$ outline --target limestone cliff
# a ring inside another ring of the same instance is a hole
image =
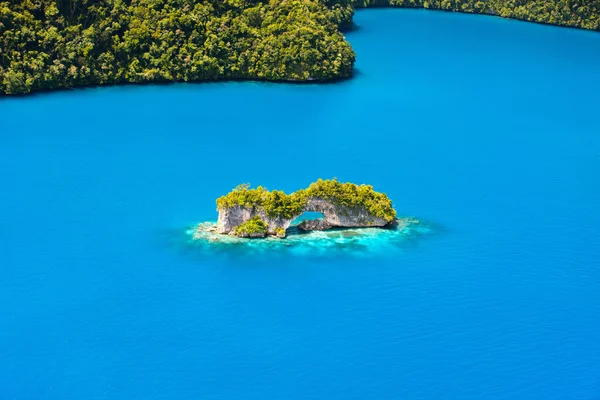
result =
[[[237,227],[251,219],[257,216],[267,225],[267,235],[277,235],[279,229],[283,229],[285,231],[296,217],[290,219],[277,216],[275,217],[268,217],[265,210],[260,207],[254,206],[242,206],[236,205],[236,206],[219,209],[217,228],[218,233],[229,234]]]
[[[305,212],[318,212],[323,214],[325,224],[312,223],[303,225],[305,229],[328,229],[332,227],[382,227],[394,224],[396,213],[386,195],[374,191],[371,186],[348,183],[341,183],[336,180],[320,180],[307,188],[289,195],[276,191],[270,192],[263,188],[249,189],[248,185],[242,185],[217,201],[219,216],[216,230],[220,233],[248,237],[263,237],[267,235],[283,237],[293,220]],[[260,230],[246,226],[249,220],[260,222]],[[238,229],[242,224],[244,229]]]
[[[301,230],[304,231],[322,231],[327,230],[333,228],[333,226],[326,221],[321,219],[317,219],[313,220],[305,220],[300,223],[297,227]]]
[[[306,208],[303,212],[307,211],[314,212],[319,212],[323,214],[325,221],[334,227],[382,227],[388,225],[389,222],[373,215],[362,205],[349,206],[336,204],[335,202],[326,200],[318,197],[308,199]]]

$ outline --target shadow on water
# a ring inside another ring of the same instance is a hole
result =
[[[356,78],[361,76],[365,74],[359,69],[355,67],[353,69],[352,75],[353,73],[353,78]]]
[[[205,80],[194,80],[190,81],[176,80],[161,80],[137,82],[127,82],[127,81],[112,83],[84,84],[70,87],[42,89],[27,93],[9,94],[11,95],[0,94],[0,102],[8,101],[18,99],[26,99],[54,94],[69,93],[79,94],[102,88],[118,88],[122,90],[123,88],[156,87],[162,86],[166,87],[180,85],[199,86],[218,85],[236,83],[248,83],[280,85],[311,86],[334,86],[338,83],[348,81],[356,76],[353,69],[353,74],[350,76],[321,79],[310,78],[308,79],[271,79],[258,77],[236,78],[221,78]]]
[[[360,25],[356,24],[356,22],[352,21],[351,23],[344,26],[343,27],[341,30],[341,32],[345,34],[350,33],[355,33],[361,30],[361,29]]]

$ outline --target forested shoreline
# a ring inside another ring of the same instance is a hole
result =
[[[354,7],[396,6],[491,14],[537,22],[600,30],[600,0],[429,0],[110,0],[0,0],[0,94],[18,94],[72,87],[125,83],[243,79],[254,79],[280,81],[323,81],[347,78],[352,75],[355,53],[341,32],[351,25]]]
[[[354,0],[355,7],[388,7],[421,8],[482,14],[496,15],[501,17],[554,25],[596,30],[600,30],[600,0]]]

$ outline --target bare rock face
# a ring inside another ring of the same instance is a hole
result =
[[[306,231],[322,231],[330,229],[334,226],[332,225],[326,221],[321,219],[317,219],[315,220],[306,220],[301,222],[298,226],[299,229]]]
[[[233,206],[235,207],[226,208],[219,210],[218,220],[217,225],[217,229],[218,233],[227,234],[231,232],[234,228],[249,220],[255,216],[252,209],[240,206]]]
[[[315,197],[309,199],[305,211],[320,212],[328,223],[335,227],[382,227],[388,224],[387,220],[373,216],[366,208],[361,206],[355,207],[349,207],[338,205],[326,200]]]
[[[290,225],[293,219],[287,219],[280,217],[272,218],[267,216],[263,210],[255,207],[234,206],[229,208],[220,209],[217,224],[217,233],[228,234],[238,226],[258,215],[267,225],[267,234],[277,236],[277,233],[281,228],[285,231]]]

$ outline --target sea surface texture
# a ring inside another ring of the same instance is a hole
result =
[[[246,82],[112,87],[67,91],[0,100],[0,400],[105,400],[486,399],[600,399],[600,34],[479,16],[420,11],[379,9],[357,12],[356,29],[347,35],[358,54],[356,79],[334,84],[296,85]],[[348,233],[310,245],[209,245],[192,240],[193,225],[216,219],[215,199],[242,182],[291,192],[321,177],[369,184],[391,196],[400,216],[419,219],[419,229],[358,238]]]

